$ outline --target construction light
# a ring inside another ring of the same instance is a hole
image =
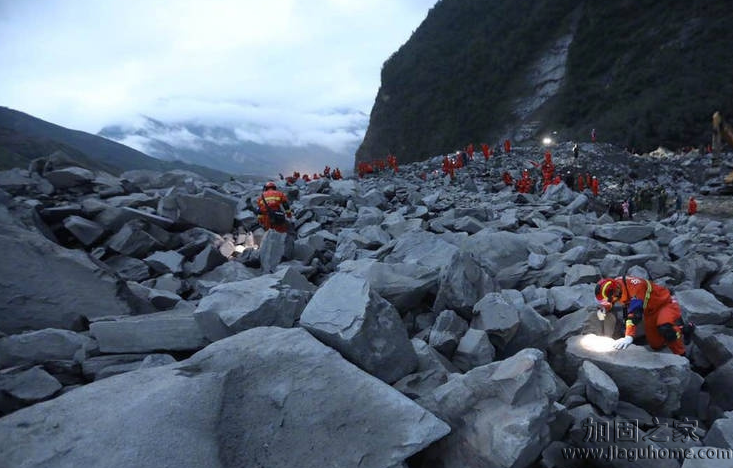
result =
[[[552,138],[548,137],[544,137],[542,141],[543,145],[548,146],[550,146],[553,142]]]
[[[595,352],[604,353],[610,352],[614,350],[613,345],[614,341],[612,338],[603,336],[598,336],[594,334],[588,334],[590,335],[585,335],[580,339],[580,344],[584,349]]]

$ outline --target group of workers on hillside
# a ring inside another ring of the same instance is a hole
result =
[[[361,162],[357,164],[357,174],[360,179],[368,175],[383,172],[388,168],[392,169],[394,174],[399,172],[398,164],[396,156],[391,153],[387,155],[386,159],[373,160],[369,162]]]
[[[283,176],[283,174],[279,174],[280,180],[284,180],[288,186],[293,185],[300,179],[307,183],[313,180],[318,180],[322,178],[334,180],[339,180],[343,178],[342,174],[338,167],[331,171],[330,167],[326,165],[322,174],[314,173],[312,177],[307,174],[301,175],[299,171],[294,171],[291,176]]]

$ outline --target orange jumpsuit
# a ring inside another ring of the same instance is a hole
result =
[[[645,279],[631,276],[614,278],[621,284],[622,293],[618,301],[628,308],[625,324],[625,336],[635,337],[636,326],[643,317],[645,334],[650,347],[655,350],[662,349],[666,344],[674,354],[684,355],[685,349],[682,333],[682,325],[681,310],[678,303],[669,290]]]
[[[267,190],[259,197],[257,202],[259,211],[258,216],[258,222],[262,225],[265,230],[273,229],[278,232],[285,233],[288,231],[288,223],[282,224],[273,224],[269,216],[269,211],[284,211],[287,218],[291,218],[292,215],[287,197],[283,192],[276,190]],[[266,201],[267,207],[265,205]]]
[[[692,197],[690,197],[688,204],[688,214],[690,215],[694,215],[697,211],[697,205],[696,200]]]

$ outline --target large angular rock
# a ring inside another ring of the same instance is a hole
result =
[[[671,240],[668,247],[670,256],[673,260],[675,260],[683,257],[693,250],[696,243],[692,236],[689,234],[683,234],[678,236]]]
[[[468,324],[452,310],[444,310],[438,316],[430,332],[428,344],[448,358],[451,358],[463,335],[468,329]]]
[[[711,398],[712,402],[724,410],[733,410],[733,392],[731,392],[731,385],[733,385],[733,358],[706,376],[705,381],[706,386]]]
[[[416,264],[396,263],[384,263],[369,259],[347,261],[338,264],[338,271],[369,280],[371,286],[380,296],[388,301],[401,312],[406,312],[416,307],[435,286],[437,282],[437,274],[433,269]]]
[[[731,359],[733,359],[733,328],[726,327],[721,325],[702,325],[697,327],[693,335],[694,342],[708,361],[717,367],[721,366]]]
[[[542,352],[535,349],[527,349],[508,359],[475,368],[463,375],[455,377],[436,389],[428,396],[417,400],[421,405],[451,425],[451,434],[425,451],[421,467],[467,468],[500,467],[524,468],[532,465],[551,440],[549,426],[555,411],[554,403],[567,388],[553,372],[543,358]]]
[[[476,367],[482,366],[491,363],[494,359],[496,352],[494,347],[491,343],[487,334],[483,331],[469,328],[464,334],[459,343],[453,356],[453,362],[461,371],[466,372]]]
[[[188,312],[169,311],[151,314],[96,321],[90,325],[91,335],[97,340],[100,350],[105,353],[145,353],[155,351],[174,351],[197,350],[203,348],[208,343],[192,314]]]
[[[81,361],[90,353],[97,349],[97,345],[94,340],[84,335],[67,330],[53,329],[45,329],[21,334],[10,335],[0,338],[0,368],[30,364],[37,364],[57,360],[72,360],[76,358]]]
[[[126,223],[123,227],[107,240],[106,245],[113,251],[125,256],[140,258],[145,257],[150,252],[164,247],[160,240],[145,230],[144,224],[138,220],[134,220]]]
[[[611,346],[612,338],[599,339],[593,335],[573,336],[567,342],[565,357],[554,369],[568,381],[574,381],[578,371],[584,360],[590,361],[607,374],[617,384],[622,399],[660,416],[670,415],[680,407],[680,399],[690,378],[690,362],[683,357],[666,353],[649,351],[644,347],[633,345],[622,351],[615,351]],[[641,387],[646,391],[638,391]]]
[[[293,239],[286,233],[281,233],[274,230],[268,230],[262,240],[259,251],[259,255],[262,271],[266,273],[273,273],[284,257],[289,257],[292,253],[292,245]]]
[[[203,197],[184,194],[177,194],[177,200],[179,221],[191,224],[205,228],[220,234],[231,232],[236,211],[236,205],[227,202],[213,197]]]
[[[129,306],[118,298],[116,280],[93,263],[84,252],[65,249],[37,234],[8,223],[0,223],[0,249],[4,253],[0,265],[0,330],[6,333],[17,333],[21,331],[48,328],[83,329],[83,316],[89,319],[111,314],[122,315],[130,312]]]
[[[715,421],[708,432],[704,440],[706,446],[723,448],[729,450],[733,449],[733,419],[725,417]]]
[[[513,339],[518,329],[520,324],[519,312],[515,306],[509,302],[499,293],[487,293],[480,301],[475,304],[473,311],[474,317],[469,327],[486,332],[494,340],[494,344],[502,348]]]
[[[258,276],[259,272],[249,268],[242,264],[236,261],[228,261],[199,277],[195,282],[195,288],[197,292],[203,296],[208,295],[211,289],[221,284],[252,279]]]
[[[187,274],[196,276],[201,275],[227,262],[227,258],[216,248],[212,245],[208,245],[189,262],[184,265],[184,270]]]
[[[215,343],[185,361],[161,367],[130,372],[81,387],[54,400],[19,411],[0,420],[0,453],[8,466],[42,467],[52,460],[55,467],[76,467],[80,466],[153,468],[162,466],[223,468],[235,466],[299,467],[354,466],[377,468],[394,466],[447,434],[448,426],[392,388],[362,372],[300,329],[257,328]],[[119,447],[135,447],[120,451]]]
[[[50,397],[63,387],[58,381],[39,366],[27,370],[16,373],[8,374],[0,374],[0,393],[6,393],[15,399],[25,403],[34,403],[46,399]]]
[[[717,277],[712,280],[709,286],[710,290],[718,297],[718,299],[729,305],[733,306],[733,271],[728,271]]]
[[[578,373],[578,381],[584,385],[587,399],[606,414],[609,415],[615,412],[619,401],[619,390],[615,383],[609,376],[590,361],[584,361],[581,366]]]
[[[597,267],[590,265],[576,264],[568,268],[565,273],[564,286],[573,286],[577,284],[590,283],[594,283],[601,278],[600,271]]]
[[[554,302],[556,311],[562,313],[579,310],[596,304],[594,289],[596,287],[592,284],[581,284],[570,287],[560,286],[550,288],[550,294]]]
[[[464,251],[456,251],[448,264],[444,266],[440,274],[439,287],[433,310],[441,310],[447,308],[455,311],[468,320],[470,320],[474,306],[479,300],[487,294],[498,290],[498,284],[482,267],[471,253]]]
[[[707,291],[702,289],[676,291],[675,297],[679,303],[683,316],[686,321],[691,321],[698,325],[709,324],[724,324],[730,321],[733,316],[733,309],[726,306],[717,300],[714,295]]]
[[[395,245],[390,254],[383,260],[387,263],[414,263],[434,269],[437,273],[443,266],[448,264],[454,252],[458,250],[458,247],[444,240],[440,236],[424,231],[409,231],[396,239]]]
[[[61,169],[44,172],[43,176],[57,189],[65,189],[75,187],[82,185],[90,184],[95,177],[91,171],[80,167],[67,167]]]
[[[184,256],[175,251],[158,251],[146,257],[144,261],[152,270],[159,274],[171,273],[175,274],[179,274],[183,272],[183,262],[186,260]]]
[[[300,318],[300,325],[308,330],[321,341],[337,350],[348,359],[366,371],[388,383],[393,383],[412,372],[417,365],[417,357],[399,315],[392,305],[377,294],[371,287],[367,280],[344,273],[337,273],[321,286],[307,305]]]
[[[105,232],[104,228],[97,223],[84,218],[80,216],[69,216],[63,220],[64,227],[68,230],[81,242],[86,246],[91,246],[101,238]]]
[[[627,221],[623,222],[619,222],[597,226],[594,230],[595,237],[610,241],[617,241],[632,244],[652,236],[654,232],[654,227],[646,224],[641,224],[634,222]]]
[[[273,274],[261,276],[253,279],[222,284],[213,288],[208,295],[200,301],[194,315],[205,337],[212,341],[218,340],[250,328],[270,326],[292,327],[305,307],[314,288],[306,279],[291,267],[286,267]]]
[[[122,256],[116,256],[104,261],[104,263],[120,276],[121,279],[125,281],[135,281],[140,282],[150,278],[150,270],[147,264],[142,260],[130,257]]]

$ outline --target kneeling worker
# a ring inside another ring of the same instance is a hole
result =
[[[674,354],[685,355],[685,343],[694,329],[693,323],[684,324],[679,305],[668,289],[642,278],[630,276],[622,277],[601,279],[596,286],[595,292],[599,307],[598,311],[599,317],[610,311],[615,302],[620,302],[624,307],[625,336],[615,341],[613,346],[617,349],[626,349],[633,341],[637,325],[644,319],[644,328],[648,344],[655,350],[661,350],[666,344]]]

